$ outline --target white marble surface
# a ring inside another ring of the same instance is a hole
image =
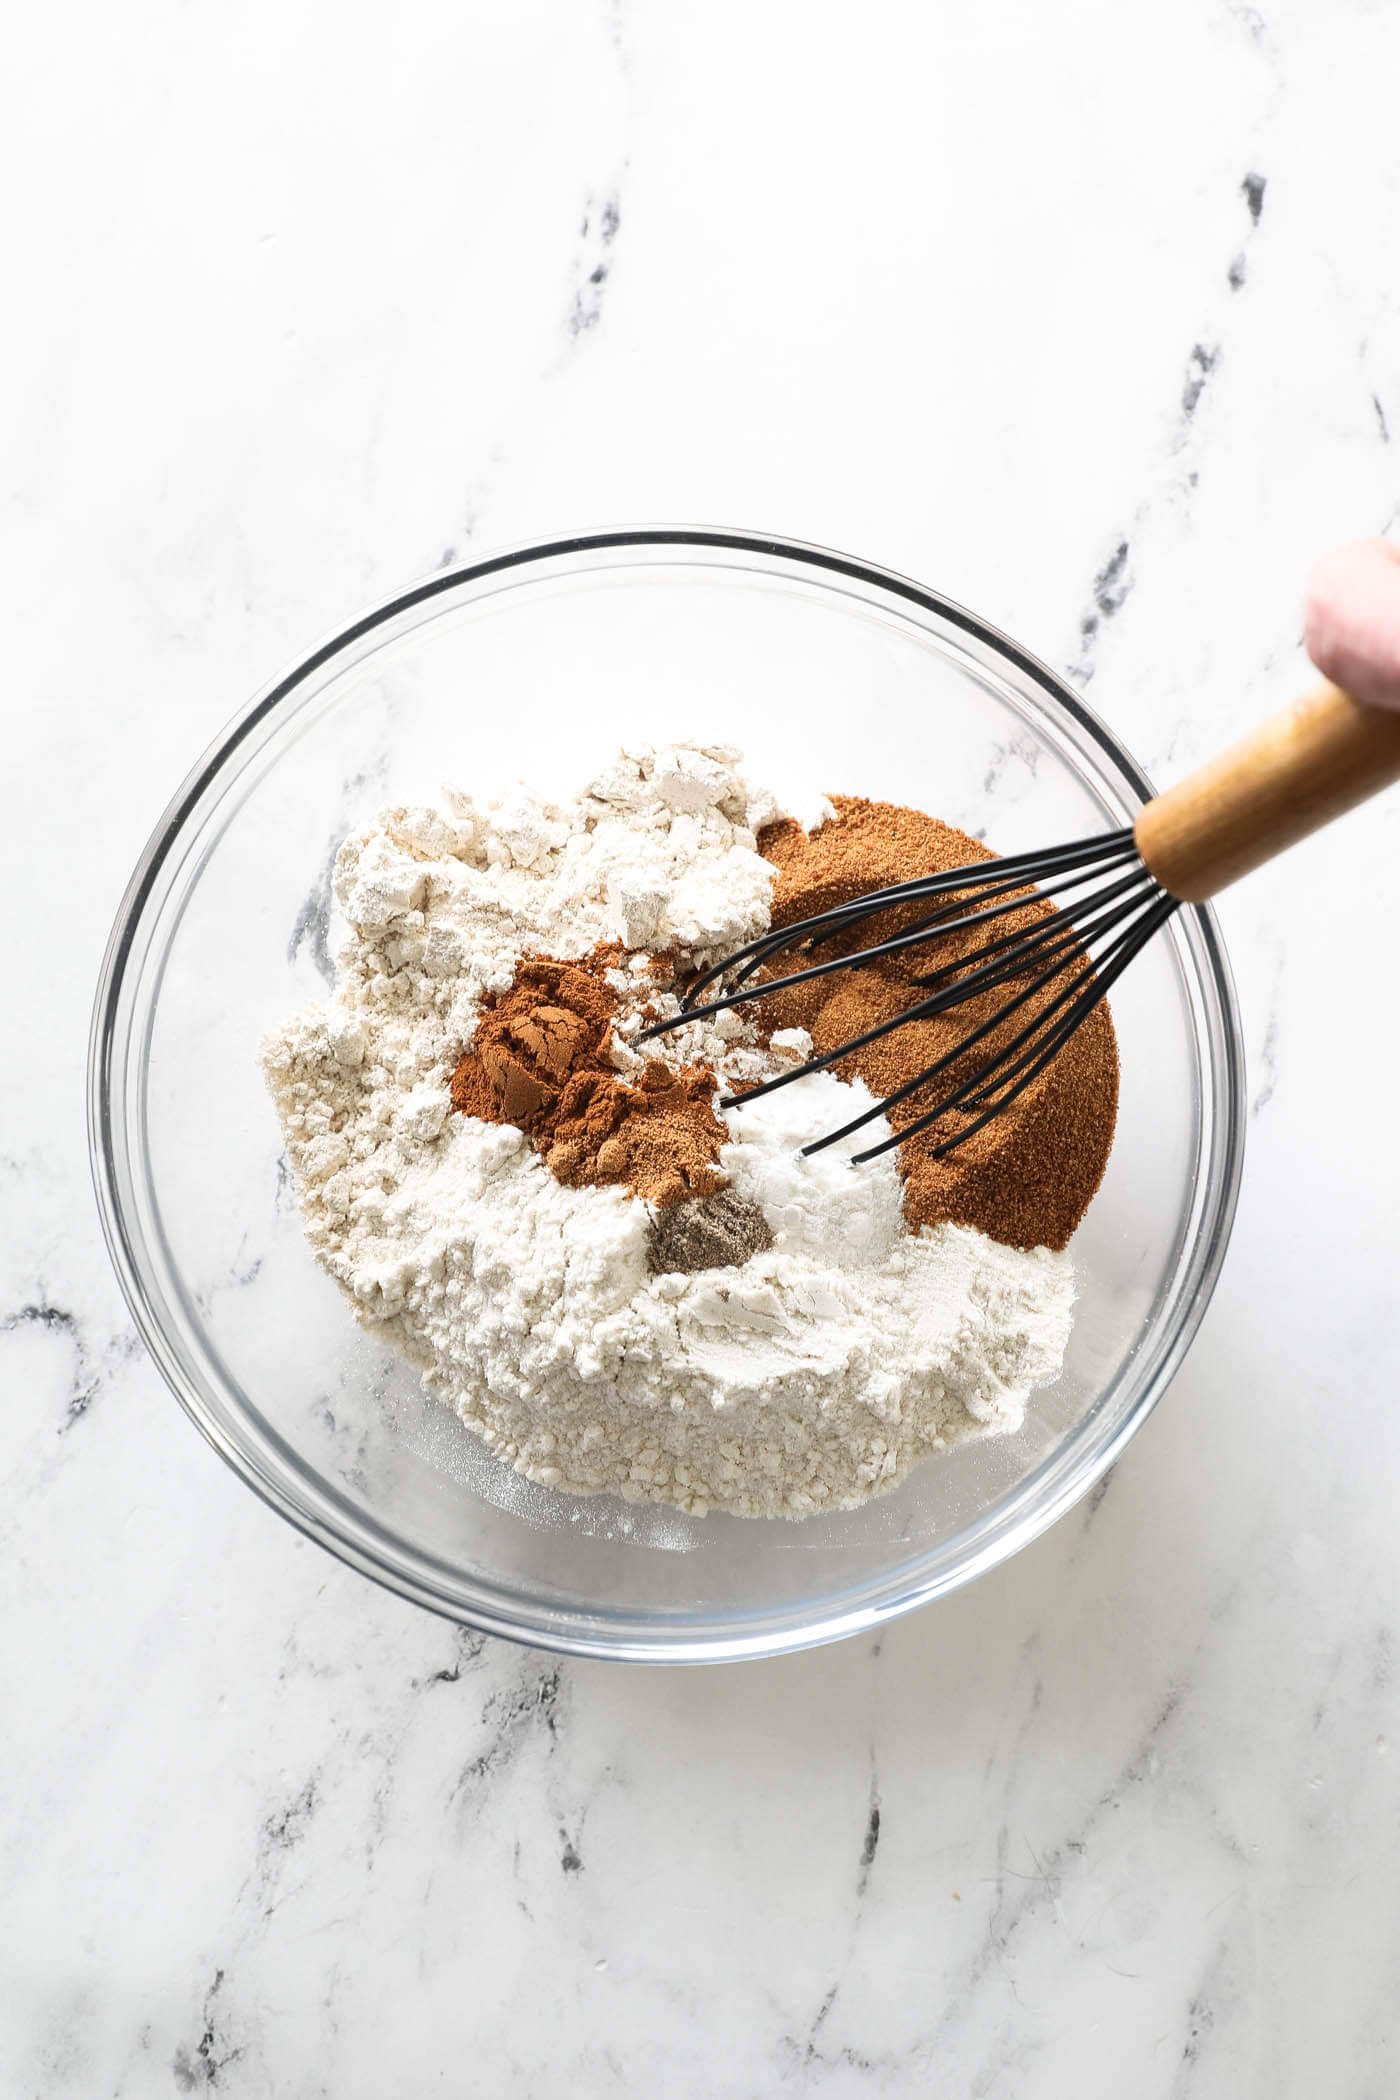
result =
[[[571,1665],[455,1633],[348,1573],[264,1510],[201,1443],[138,1348],[98,1239],[85,1158],[81,1088],[92,979],[124,877],[175,781],[256,682],[364,602],[465,549],[567,527],[663,517],[772,527],[886,560],[980,609],[1076,677],[1150,768],[1171,773],[1299,684],[1299,587],[1315,550],[1400,517],[1399,16],[1391,0],[839,6],[832,0],[414,0],[398,10],[82,0],[12,20],[0,88],[6,271],[0,530],[6,593],[4,894],[12,901],[3,1030],[0,1613],[0,2093],[25,2100],[202,2092],[236,2096],[944,2094],[1023,2100],[1393,2094],[1400,2086],[1400,1579],[1394,939],[1400,798],[1376,807],[1224,902],[1250,1039],[1253,1108],[1245,1189],[1226,1277],[1187,1367],[1101,1499],[976,1587],[871,1639],[769,1665],[680,1673]]]

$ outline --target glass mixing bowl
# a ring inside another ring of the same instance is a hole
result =
[[[517,549],[429,579],[361,618],[260,694],[198,764],[157,826],[123,899],[98,986],[90,1054],[90,1129],[97,1193],[111,1253],[140,1332],[177,1397],[216,1449],[276,1510],[346,1561],[418,1603],[489,1632],[559,1650],[638,1660],[716,1660],[770,1654],[844,1636],[937,1597],[1016,1552],[1093,1487],[1145,1418],[1180,1362],[1211,1295],[1232,1221],[1242,1157],[1242,1049],[1231,979],[1211,913],[1183,910],[1128,973],[1112,1000],[1123,1064],[1119,1127],[1105,1182],[1071,1246],[1081,1294],[1063,1376],[1033,1396],[1021,1434],[962,1446],[859,1510],[793,1522],[685,1515],[534,1487],[492,1458],[392,1352],[362,1334],[303,1242],[276,1124],[253,1054],[262,1031],[326,988],[336,937],[329,876],[336,843],[386,802],[428,800],[445,780],[480,791],[524,775],[552,789],[577,788],[621,742],[697,735],[741,746],[753,771],[921,806],[1011,851],[1130,822],[1150,786],[1130,757],[1061,679],[977,618],[903,578],[810,546],[736,533],[662,529],[604,533]]]

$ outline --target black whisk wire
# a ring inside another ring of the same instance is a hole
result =
[[[737,990],[727,999],[696,1007],[695,1000],[711,984],[742,968],[741,983],[773,953],[799,945],[810,936],[831,938],[878,912],[906,902],[973,889],[986,882],[1026,887],[1076,866],[1089,868],[1106,858],[1131,858],[1136,852],[1131,828],[1058,848],[1031,851],[891,885],[756,938],[704,972],[691,983],[682,1001],[684,1019],[704,1018],[739,1000]],[[681,1024],[679,1018],[647,1032],[654,1035]],[[839,958],[845,966],[852,967],[856,958]]]
[[[749,976],[784,947],[810,947],[887,907],[862,899],[859,911],[844,906],[800,925],[821,925],[821,932],[799,942],[794,938],[797,928],[787,927],[750,946],[756,949],[724,995],[699,1005],[693,1003],[697,987],[710,982],[726,967],[720,964],[690,987],[679,1013],[644,1030],[636,1040],[647,1041],[693,1021],[704,1020],[754,999],[766,998],[826,975],[862,967],[926,942],[934,931],[945,937],[1001,916],[1022,911],[1038,898],[1050,898],[1095,880],[1133,857],[1120,852],[1109,859],[1105,857],[1057,883],[1033,890],[1022,875],[988,884],[983,893],[1003,900],[969,913],[964,896],[885,940],[752,985]],[[1149,882],[1141,864],[1119,885],[1079,901],[1072,911],[1086,910],[1119,894],[1128,884]],[[924,985],[953,969],[965,968],[974,958],[965,957],[913,982]],[[974,953],[988,956],[1022,937],[1022,928]],[[1058,917],[1065,922],[1073,915],[1062,908]]]
[[[914,980],[918,985],[930,985],[951,972],[970,967],[974,963],[1003,951],[1007,960],[1024,950],[1031,951],[1043,943],[1045,928],[1075,924],[1073,914],[1083,910],[1095,910],[1126,894],[1140,893],[1150,887],[1150,877],[1140,868],[1116,883],[1079,902],[1070,913],[1061,908],[1055,919],[1044,922],[1041,928],[1028,934],[1021,928],[1014,929],[964,956]],[[980,919],[1000,916],[1009,910],[1020,908],[1020,904],[998,907],[986,914],[973,914],[942,929],[946,934],[977,923]],[[1056,893],[1046,888],[1037,894],[1046,898]]]
[[[1036,895],[1049,898],[1101,877],[1108,870],[1135,857],[1131,844],[1111,856],[1105,855],[1057,883],[1032,885],[1023,872],[978,885],[978,899],[983,908],[968,914],[966,891],[954,890],[951,899],[886,941],[842,956],[816,968],[764,983],[763,992],[775,991],[814,976],[859,965],[915,945],[936,927],[945,935],[1021,909]],[[740,1002],[747,996],[742,988],[771,956],[791,946],[809,953],[869,918],[896,907],[866,895],[848,907],[834,907],[821,930],[796,941],[790,926],[767,938],[766,951],[751,958],[732,980],[724,998],[698,1011],[688,1008],[697,1017]],[[919,899],[917,893],[896,900],[905,904]],[[1004,901],[987,904],[994,897]]]
[[[988,1103],[982,1114],[933,1150],[932,1158],[945,1158],[1001,1113],[1053,1060],[1159,928],[1177,908],[1179,900],[1161,893],[1138,921],[1123,932],[1098,964],[1080,973],[1068,990],[1085,987],[1066,1017],[1039,1049],[1003,1070],[1002,1063],[1012,1046],[1006,1046],[969,1082],[912,1123],[878,1145],[852,1156],[853,1164],[864,1164],[935,1124],[948,1112]],[[1015,1042],[1039,1032],[1043,1016]],[[1023,1076],[1008,1084],[1019,1070]]]
[[[850,1122],[803,1148],[804,1157],[824,1149],[859,1129],[918,1091],[991,1035],[1038,993],[1060,976],[1065,966],[1061,953],[1070,948],[1083,955],[1086,944],[1121,923],[1138,909],[1140,900],[1134,899],[1103,916],[1094,926],[1055,944],[1052,963],[940,1058]],[[982,1083],[1004,1055],[1018,1047],[1044,1018],[1044,1009],[1031,1028],[999,1051],[967,1084]],[[962,996],[971,997],[1022,974],[1018,965],[1001,972]],[[934,1120],[951,1105],[945,1102],[916,1126],[908,1126],[889,1142],[896,1143]],[[945,994],[942,1001],[921,1002],[925,1010],[938,1004],[941,1011],[963,999]],[[739,1105],[764,1090],[760,1087],[726,1101],[725,1105]],[[873,1157],[890,1146],[884,1145],[856,1158]],[[880,1031],[899,1025],[900,1017]],[[954,995],[962,990],[960,985],[953,988]],[[1091,966],[1085,976],[1095,974]]]
[[[946,1157],[993,1120],[1045,1070],[1177,907],[1177,900],[1159,887],[1139,856],[1131,829],[895,883],[762,935],[695,978],[675,1014],[641,1032],[639,1042],[841,971],[857,969],[924,944],[934,945],[1020,913],[1022,920],[911,980],[927,995],[860,1034],[720,1103],[721,1108],[739,1107],[837,1064],[893,1032],[1005,988],[1009,995],[945,1053],[868,1109],[801,1149],[809,1157],[851,1136],[958,1067],[962,1073],[929,1109],[876,1145],[851,1156],[853,1165],[872,1160],[953,1115],[970,1118],[933,1149],[933,1158]],[[934,909],[884,940],[754,981],[780,954],[809,955],[881,914],[928,900]],[[990,1044],[1025,1007],[1047,992],[1052,993],[1009,1038]],[[989,1050],[969,1073],[965,1061],[983,1043]],[[1028,926],[1023,915],[1041,903],[1054,903]]]
[[[1127,914],[1141,899],[1140,893],[1105,921],[1096,921],[1077,933],[1071,928],[1051,945],[1046,944],[1046,932],[1060,932],[1055,920],[1047,920],[1041,934],[1026,944],[1025,952],[1003,959],[996,969],[989,962],[983,969],[914,1004],[832,1049],[739,1093],[721,1096],[720,1108],[740,1106],[777,1091],[834,1064],[908,1024],[929,1019],[1024,975],[1028,958],[1038,947],[1041,958],[1078,948]],[[1063,961],[1057,959],[992,1021],[968,1037],[952,1055],[956,1057],[1061,972]],[[932,1074],[928,1071],[881,1101],[860,1118],[805,1151],[817,1150],[865,1123],[918,1089]],[[646,1032],[651,1036],[681,1025],[693,1016],[683,1014]],[[754,991],[755,998],[775,987],[767,983]]]

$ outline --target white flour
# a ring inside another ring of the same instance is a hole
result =
[[[544,1485],[744,1514],[794,1516],[855,1505],[957,1439],[1018,1428],[1030,1389],[1057,1376],[1068,1337],[1074,1288],[1068,1255],[1006,1248],[971,1229],[904,1230],[899,1173],[890,1155],[855,1171],[835,1149],[803,1161],[799,1144],[871,1104],[867,1089],[819,1074],[726,1117],[732,1136],[720,1159],[734,1189],[764,1210],[775,1244],[736,1267],[649,1275],[650,1209],[620,1188],[570,1188],[556,1181],[520,1130],[451,1113],[449,1081],[486,991],[505,991],[523,953],[580,957],[603,938],[712,960],[765,929],[773,874],[753,836],[779,805],[745,783],[729,750],[686,747],[625,753],[572,803],[543,804],[522,790],[487,810],[454,793],[441,810],[391,810],[340,849],[335,891],[350,924],[332,1004],[309,1006],[260,1050],[298,1184],[308,1239],[367,1327],[396,1344],[492,1451]],[[761,1052],[747,1027],[730,1015],[647,1046],[649,1054],[701,1059],[741,1082],[807,1050],[800,1036]],[[641,1062],[623,1043],[615,1055],[625,1076]],[[883,1119],[860,1134],[866,1145],[888,1130]]]

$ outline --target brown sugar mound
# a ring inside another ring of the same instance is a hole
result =
[[[936,1146],[967,1126],[956,1112],[900,1145],[906,1219],[912,1228],[946,1221],[976,1227],[1004,1244],[1064,1248],[1101,1182],[1111,1147],[1117,1112],[1119,1057],[1107,1003],[1098,1006],[1053,1061],[1005,1110],[945,1160],[933,1157]],[[811,834],[785,819],[760,833],[759,850],[779,868],[772,907],[775,928],[818,913],[885,885],[996,858],[972,837],[918,811],[839,795],[832,798],[837,815]],[[1017,914],[932,945],[920,944],[857,971],[836,973],[763,1002],[765,1025],[808,1028],[818,1053],[827,1052],[927,995],[913,980],[961,952],[1054,910],[1030,891]],[[840,1077],[862,1076],[877,1097],[886,1097],[952,1049],[1022,986],[1007,984],[934,1019],[907,1023],[836,1065]],[[1064,985],[1062,978],[1046,988],[961,1061],[887,1112],[896,1131],[915,1121],[1001,1042],[1009,1041]],[[823,956],[868,946],[908,928],[931,908],[927,903],[894,908],[823,949]]]
[[[618,951],[604,947],[575,964],[537,958],[521,962],[509,990],[484,1007],[471,1044],[453,1072],[453,1109],[489,1121],[512,1124],[524,1130],[558,1180],[575,1187],[620,1184],[658,1208],[713,1194],[726,1184],[717,1161],[729,1134],[713,1111],[714,1073],[699,1065],[675,1071],[656,1059],[647,1061],[635,1086],[616,1071],[609,1056],[618,1000],[602,978]]]

